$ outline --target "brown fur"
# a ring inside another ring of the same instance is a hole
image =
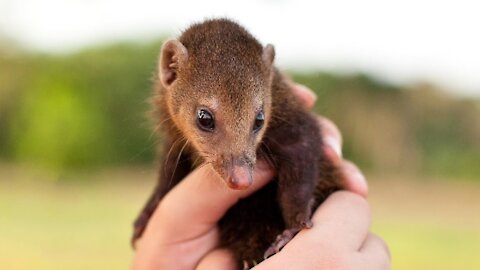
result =
[[[275,239],[284,232],[294,234],[309,225],[312,211],[333,191],[340,188],[335,176],[335,169],[322,154],[322,139],[317,119],[301,106],[281,73],[273,67],[273,48],[269,46],[264,48],[251,35],[238,25],[226,19],[216,19],[193,25],[182,34],[178,41],[168,42],[164,46],[159,69],[160,77],[156,86],[154,104],[158,121],[164,132],[164,153],[159,176],[159,182],[151,197],[135,223],[134,240],[140,237],[152,213],[163,196],[199,164],[210,163],[223,179],[228,176],[230,162],[252,169],[257,158],[267,159],[277,172],[276,179],[257,192],[233,206],[220,221],[221,245],[232,250],[241,267],[243,260],[251,264],[263,260],[265,251],[284,246]],[[203,134],[196,129],[194,118],[190,118],[199,104],[214,108],[218,127],[214,134]],[[252,121],[260,107],[265,111],[265,127],[256,135],[251,132]],[[290,241],[285,235],[278,239]]]

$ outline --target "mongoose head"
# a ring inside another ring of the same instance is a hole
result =
[[[194,148],[207,164],[211,164],[216,172],[223,178],[228,186],[234,189],[244,189],[250,186],[253,180],[253,168],[256,162],[256,151],[268,126],[271,115],[271,88],[273,69],[274,50],[271,45],[263,46],[241,27],[230,21],[222,19],[209,21],[189,27],[179,38],[166,41],[162,46],[159,67],[159,78],[162,85],[163,96],[167,102],[169,115],[182,134]]]

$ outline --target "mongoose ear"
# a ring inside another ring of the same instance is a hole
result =
[[[188,54],[187,50],[183,44],[179,41],[175,39],[170,39],[164,43],[162,47],[161,52],[159,67],[159,77],[161,82],[166,89],[177,79],[178,75],[178,70],[186,64],[188,58]]]
[[[275,51],[273,45],[269,44],[267,44],[263,50],[262,58],[267,67],[271,67],[272,64],[274,60],[275,55]]]

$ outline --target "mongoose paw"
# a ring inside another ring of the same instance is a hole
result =
[[[246,270],[250,269],[248,262],[245,260],[243,260],[243,270]]]
[[[284,230],[282,234],[278,235],[274,243],[272,243],[270,247],[265,251],[264,255],[264,259],[266,259],[271,256],[277,253],[301,230],[305,228],[309,229],[313,227],[313,223],[310,219],[305,221],[301,222],[299,227],[292,228]]]
[[[249,270],[252,266],[256,266],[257,265],[257,261],[253,260],[251,265],[247,260],[243,260],[243,270]]]
[[[300,229],[285,229],[282,234],[278,235],[275,241],[271,245],[265,252],[264,255],[264,259],[266,259],[271,256],[279,252],[293,237],[299,230]]]
[[[305,228],[309,229],[313,227],[313,222],[310,220],[308,220],[303,222],[300,224],[304,227],[301,229]]]

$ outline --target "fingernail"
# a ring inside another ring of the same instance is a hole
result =
[[[312,90],[305,86],[301,84],[296,84],[297,89],[303,92],[307,95],[311,97],[314,102],[313,102],[314,104],[317,99],[317,96]]]
[[[351,176],[353,181],[355,181],[354,188],[355,186],[354,191],[363,196],[366,198],[368,194],[368,185],[366,179],[364,175],[358,171],[354,171],[356,172],[352,172]]]
[[[363,184],[361,185],[366,185],[366,181],[365,176],[361,173],[357,171],[356,171],[352,173],[352,177],[356,179],[358,183]]]
[[[338,156],[338,157],[342,157],[342,155],[340,143],[338,139],[332,136],[328,136],[324,138],[324,143],[334,151]]]

